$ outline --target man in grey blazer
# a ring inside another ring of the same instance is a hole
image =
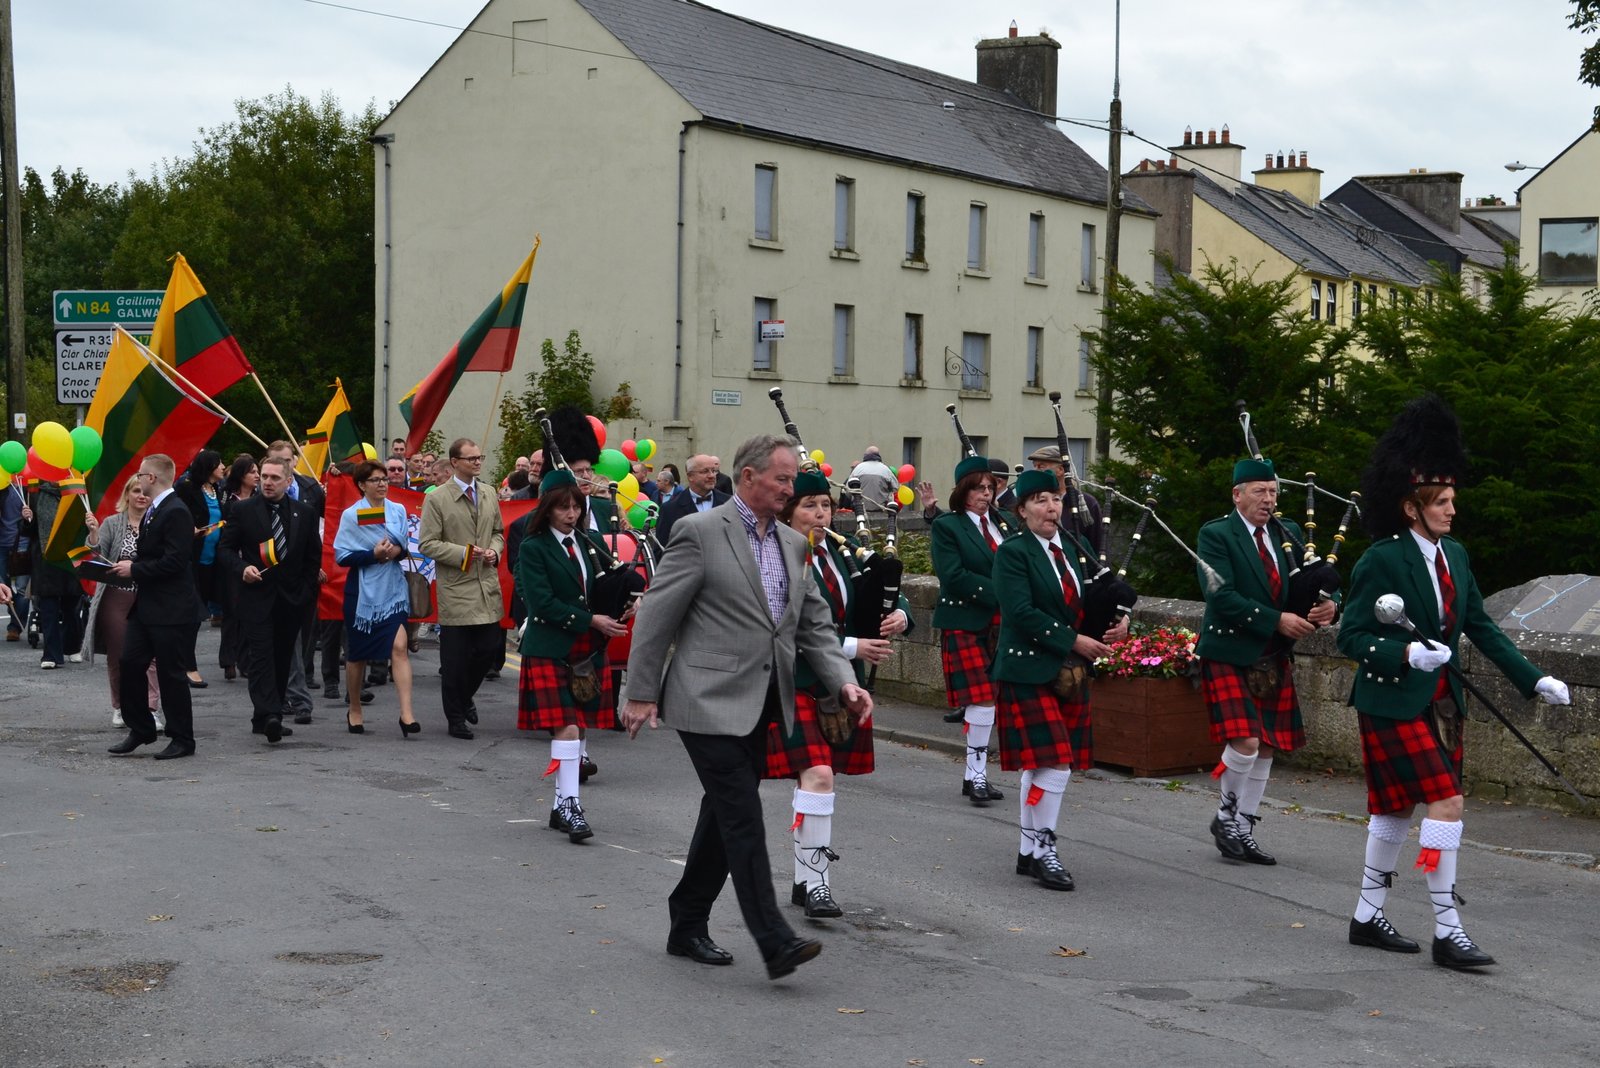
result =
[[[744,920],[757,943],[773,980],[820,953],[820,943],[798,937],[778,909],[767,850],[759,790],[768,724],[780,718],[786,732],[793,728],[795,657],[801,653],[846,706],[865,723],[872,710],[871,696],[858,685],[838,642],[827,605],[805,572],[809,549],[804,539],[776,518],[792,492],[799,459],[792,438],[761,435],[742,444],[735,459],[735,492],[732,500],[708,512],[686,515],[677,525],[672,553],[665,558],[639,608],[628,667],[623,720],[632,736],[662,715],[678,732],[705,790],[682,877],[669,898],[668,953],[708,964],[732,964],[732,957],[708,936],[709,911],[730,873]],[[677,645],[669,667],[668,649]]]

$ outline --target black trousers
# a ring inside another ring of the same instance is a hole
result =
[[[195,746],[190,686],[183,665],[193,661],[195,628],[188,619],[172,624],[148,624],[130,616],[120,659],[120,702],[124,721],[131,731],[147,736],[156,735],[155,723],[148,701],[146,673],[152,660],[156,663],[159,692],[167,723],[167,734],[170,740],[192,751]]]
[[[317,620],[317,642],[322,661],[321,677],[325,688],[331,686],[337,688],[342,685],[343,675],[340,662],[344,636],[344,624],[342,620]]]
[[[275,594],[265,617],[240,618],[241,658],[248,663],[248,687],[252,705],[252,727],[262,728],[268,718],[282,715],[286,688],[292,656],[300,655],[299,634],[305,619],[305,605],[290,603]]]
[[[502,656],[505,643],[504,632],[498,622],[473,625],[440,625],[441,701],[448,723],[454,725],[465,723],[468,708],[488,672],[494,669],[497,657]]]
[[[705,791],[681,879],[668,898],[672,939],[707,936],[710,910],[730,874],[744,922],[755,939],[764,959],[770,957],[796,935],[779,910],[772,880],[759,787],[764,767],[768,724],[779,714],[776,685],[769,690],[762,718],[751,733],[741,736],[678,732]]]

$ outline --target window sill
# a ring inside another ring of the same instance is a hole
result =
[[[772,370],[751,369],[747,374],[747,379],[758,380],[782,381],[782,376],[779,372]]]
[[[906,376],[902,376],[899,382],[900,386],[906,388],[926,388],[926,383],[924,379],[916,377]]]
[[[1028,275],[1024,277],[1024,284],[1043,287],[1048,287],[1049,283],[1045,278]]]
[[[784,251],[784,246],[780,241],[764,239],[753,237],[748,240],[749,247],[753,248],[776,251]]]
[[[1043,386],[1031,385],[1022,387],[1023,394],[1042,395],[1046,392]]]
[[[958,390],[958,399],[981,400],[987,400],[992,399],[992,393],[988,390],[978,390],[963,388]]]
[[[990,271],[980,268],[974,268],[969,266],[964,269],[964,275],[968,277],[987,279],[991,277]]]
[[[902,267],[906,269],[925,271],[930,269],[928,263],[924,260],[917,260],[907,259],[902,261]]]
[[[1085,399],[1096,399],[1097,395],[1093,390],[1079,389],[1074,392],[1074,397]]]
[[[840,260],[855,261],[859,261],[861,257],[858,253],[852,250],[836,248],[830,251],[830,258]]]
[[[1076,288],[1079,293],[1094,295],[1098,293],[1098,288],[1092,284],[1079,284]]]
[[[1548,280],[1541,278],[1537,284],[1544,287],[1557,288],[1594,288],[1597,284],[1596,279],[1592,277],[1587,279],[1559,280]]]
[[[828,384],[839,384],[854,385],[858,384],[857,378],[853,375],[835,375],[828,376],[827,380]]]

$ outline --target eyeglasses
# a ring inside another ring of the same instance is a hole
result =
[[[386,476],[376,476],[368,479],[364,480],[364,484],[373,485],[388,485],[388,480]]]

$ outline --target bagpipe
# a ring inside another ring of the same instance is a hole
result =
[[[956,405],[952,403],[946,406],[946,412],[950,416],[964,459],[978,456],[975,446],[965,430],[956,409]],[[1017,531],[993,502],[991,501],[991,517],[995,522],[1002,540]],[[1019,475],[1025,468],[1019,463],[1014,470]],[[999,496],[997,493],[995,498],[996,502]]]
[[[636,599],[643,594],[647,584],[645,575],[631,562],[624,562],[616,552],[615,542],[609,542],[611,550],[601,563],[605,569],[591,579],[588,592],[589,607],[596,613],[619,619]],[[542,406],[534,412],[534,416],[542,431],[546,449],[554,466],[576,476],[562,455],[546,411]]]
[[[1097,562],[1100,568],[1083,582],[1083,617],[1080,631],[1098,640],[1121,619],[1127,616],[1137,601],[1139,595],[1124,577],[1133,552],[1139,545],[1151,508],[1147,506],[1130,545],[1128,556],[1119,571],[1113,572],[1106,562],[1105,547],[1109,533],[1109,507],[1103,507],[1101,519],[1101,550],[1094,550],[1090,536],[1093,522],[1084,491],[1073,462],[1061,412],[1061,393],[1053,390],[1049,395],[1056,426],[1058,448],[1065,469],[1067,504],[1072,519],[1070,526],[1063,527],[1063,538],[1078,554],[1084,573],[1088,574],[1090,562]]]

